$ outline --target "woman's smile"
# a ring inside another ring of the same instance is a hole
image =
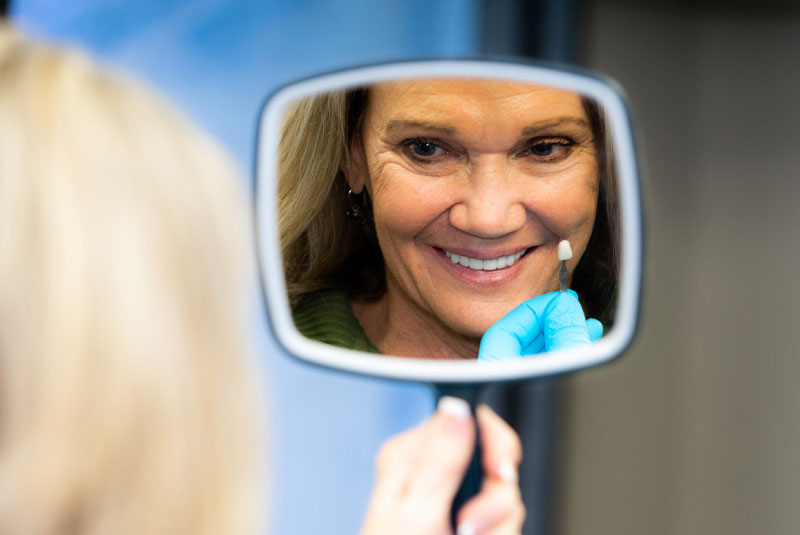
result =
[[[447,249],[443,249],[447,257],[450,258],[453,264],[458,264],[473,270],[493,271],[499,269],[503,269],[511,266],[525,254],[528,249],[526,248],[521,250],[507,254],[498,254],[475,252],[469,252],[458,254]]]
[[[503,255],[485,259],[476,258],[466,255],[459,255],[446,250],[445,253],[451,260],[452,264],[459,264],[472,270],[483,271],[493,271],[499,269],[503,269],[511,266],[525,254],[526,250],[508,255]]]
[[[432,246],[420,244],[423,255],[436,257],[431,261],[429,274],[432,285],[444,288],[453,285],[461,285],[460,289],[450,289],[464,296],[472,294],[485,294],[489,292],[495,295],[503,294],[503,285],[518,285],[517,278],[525,275],[530,259],[538,256],[537,251],[541,248],[536,245],[514,247],[510,246],[501,247],[493,246],[483,248],[456,246]],[[533,270],[537,270],[538,266],[529,266]]]
[[[465,286],[462,292],[476,291],[483,291],[489,288],[496,292],[498,286],[512,281],[523,269],[523,264],[528,253],[533,251],[535,247],[519,248],[509,253],[499,253],[487,251],[460,249],[454,248],[452,251],[448,249],[433,247],[434,252],[444,268],[443,273],[445,277],[451,277]]]

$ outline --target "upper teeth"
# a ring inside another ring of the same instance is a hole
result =
[[[524,254],[525,250],[512,254],[492,259],[476,259],[461,255],[458,255],[445,250],[445,254],[450,258],[453,263],[458,263],[463,266],[475,270],[487,270],[489,271],[504,268],[512,265]]]

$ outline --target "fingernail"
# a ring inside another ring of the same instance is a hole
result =
[[[513,483],[517,481],[518,475],[517,470],[513,463],[509,461],[505,460],[500,463],[498,468],[498,472],[501,479],[505,482]]]
[[[466,522],[462,522],[464,523],[459,524],[456,531],[456,535],[476,535],[476,530],[472,523]]]
[[[450,415],[460,420],[468,420],[470,416],[470,408],[467,402],[462,399],[449,396],[442,396],[438,403],[438,408],[442,413]]]

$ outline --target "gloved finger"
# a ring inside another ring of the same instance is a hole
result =
[[[599,320],[592,318],[586,319],[586,325],[590,340],[594,342],[598,340],[602,337],[604,330],[603,324]],[[539,333],[536,338],[532,341],[530,345],[523,350],[523,356],[537,355],[546,351],[545,346],[545,339],[543,333]]]
[[[545,347],[547,351],[551,351],[565,348],[591,344],[585,316],[576,294],[572,291],[564,293],[558,293],[548,304],[544,312],[544,325]]]
[[[545,352],[545,344],[544,333],[540,332],[528,346],[524,348],[522,352],[522,356],[527,356],[536,355]]]
[[[599,320],[592,318],[586,319],[587,328],[589,335],[591,341],[594,342],[600,339],[602,336],[604,328],[602,324]]]
[[[505,360],[523,355],[524,351],[543,330],[544,311],[550,302],[560,293],[552,292],[528,300],[519,305],[489,328],[483,336],[481,341],[478,360]]]

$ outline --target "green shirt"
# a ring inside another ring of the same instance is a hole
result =
[[[374,353],[379,353],[378,349],[369,341],[353,312],[346,294],[340,290],[322,290],[304,295],[293,311],[293,319],[295,326],[300,333],[308,338],[320,342],[348,349]]]

